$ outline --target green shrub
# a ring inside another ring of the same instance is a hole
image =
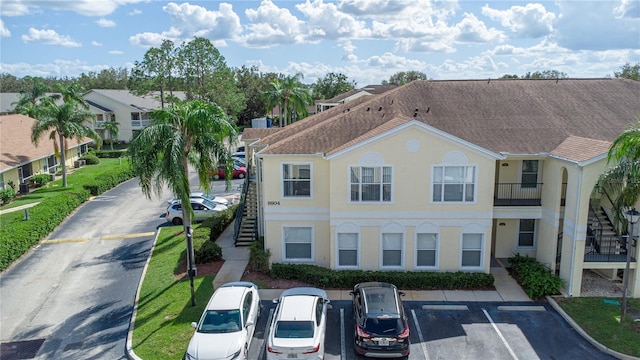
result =
[[[12,201],[16,196],[16,192],[14,188],[10,187],[8,187],[8,188],[0,190],[0,201],[1,201],[3,205],[8,203]]]
[[[393,283],[398,287],[404,289],[428,289],[432,290],[443,289],[478,289],[493,288],[494,277],[490,274],[480,273],[452,272],[402,272],[351,270],[333,270],[313,265],[303,264],[272,264],[270,275],[275,278],[300,280],[318,287],[341,288],[350,288],[359,282],[376,281]]]
[[[507,259],[512,267],[516,279],[531,299],[536,300],[548,295],[555,295],[560,293],[560,289],[563,285],[563,281],[546,266],[538,262],[533,258],[526,256],[522,256],[518,253]]]
[[[29,220],[18,221],[5,224],[0,228],[0,239],[2,239],[2,245],[0,248],[0,271],[4,270],[16,259],[23,255],[28,249],[47,236],[78,206],[89,198],[89,192],[85,190],[77,192],[69,192],[61,193],[51,197],[46,198],[39,204],[31,208]]]
[[[50,182],[51,176],[48,174],[38,174],[33,176],[28,180],[32,183],[31,184],[37,187],[41,187],[45,185]]]
[[[265,250],[264,245],[264,239],[265,238],[261,237],[257,240],[250,244],[249,248],[250,252],[249,257],[249,264],[254,271],[265,272],[269,272],[269,263],[270,253],[269,249]]]
[[[99,158],[95,155],[91,154],[86,154],[79,158],[79,160],[85,160],[86,164],[89,165],[95,165],[100,163],[100,162]]]
[[[228,209],[221,211],[205,220],[201,224],[201,226],[211,229],[210,235],[210,239],[213,241],[217,240],[217,239],[233,220],[234,218],[237,205],[231,205]]]
[[[99,158],[119,158],[125,156],[126,156],[126,149],[118,150],[108,150],[104,149],[106,150],[95,151],[95,155]]]
[[[218,244],[210,240],[211,229],[201,226],[199,226],[193,230],[192,240],[193,240],[195,260],[196,264],[202,264],[222,260],[222,249]]]
[[[134,177],[133,171],[130,167],[116,168],[112,173],[96,178],[94,183],[88,184],[83,185],[83,188],[87,189],[93,197],[99,195],[121,183]]]

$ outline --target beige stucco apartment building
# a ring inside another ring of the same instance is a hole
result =
[[[626,251],[632,251],[631,286],[633,297],[640,297],[640,277],[637,272],[638,246],[627,246],[625,230],[609,236],[602,230],[611,210],[605,195],[593,191],[598,178],[607,168],[606,154],[613,139],[632,125],[640,114],[640,82],[620,79],[416,81],[378,95],[362,97],[312,116],[281,129],[244,129],[243,138],[249,152],[248,158],[255,164],[258,199],[258,232],[264,239],[273,263],[308,263],[335,269],[426,271],[468,271],[489,272],[493,259],[503,260],[517,253],[535,257],[564,279],[567,295],[580,296],[582,273],[591,268],[614,280],[625,264]]]

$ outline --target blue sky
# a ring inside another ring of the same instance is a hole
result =
[[[150,47],[158,47],[164,38],[179,44],[199,36],[211,39],[231,67],[258,65],[261,71],[293,74],[302,71],[305,83],[312,83],[329,72],[344,73],[360,87],[379,83],[399,71],[419,70],[432,79],[473,79],[496,78],[506,74],[522,75],[530,71],[559,70],[572,77],[607,77],[627,62],[633,64],[640,62],[640,0],[499,1],[415,0],[199,1],[115,0],[0,0],[0,71],[18,76],[74,76],[111,67],[132,67]]]

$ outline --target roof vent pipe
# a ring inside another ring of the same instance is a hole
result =
[[[416,108],[413,115],[414,118],[418,116],[417,115],[419,110],[420,109]]]
[[[379,111],[383,110],[382,109],[382,106],[380,106],[378,110]]]

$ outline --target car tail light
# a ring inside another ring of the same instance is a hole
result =
[[[360,325],[357,324],[356,326],[357,336],[363,338],[370,338],[371,336],[371,335],[363,330]]]
[[[309,351],[303,352],[303,354],[310,354],[315,353],[319,351],[320,344],[317,344],[313,349]]]
[[[267,351],[271,353],[278,354],[282,354],[282,352],[274,350],[270,345],[267,345]]]
[[[409,329],[408,325],[406,325],[405,330],[397,336],[397,338],[402,339],[409,337]]]

